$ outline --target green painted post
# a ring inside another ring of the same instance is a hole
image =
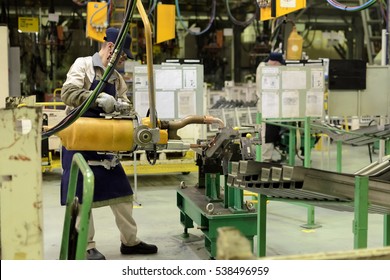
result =
[[[228,186],[227,181],[227,177],[229,176],[225,176],[225,180],[224,185],[225,186],[224,191],[224,199],[223,204],[224,202],[224,208],[229,208],[231,205],[231,201],[233,193],[233,187]],[[232,165],[230,161],[228,163],[228,173],[230,174],[232,169]]]
[[[232,207],[233,208],[234,208],[235,194],[235,188],[233,187],[229,187],[228,193],[229,191],[228,204],[228,208]]]
[[[205,191],[206,197],[210,199],[212,194],[211,182],[210,177],[210,173],[206,173],[205,176]]]
[[[305,153],[304,162],[304,167],[309,168],[311,167],[311,140],[310,117],[305,117],[304,122],[304,155]],[[307,205],[307,224],[303,225],[302,226],[302,227],[307,228],[317,228],[321,226],[315,224],[315,210],[314,206],[310,205]]]
[[[368,176],[356,176],[355,179],[354,209],[354,219],[353,223],[354,241],[354,249],[367,248],[368,223]]]
[[[312,229],[319,228],[322,226],[315,223],[315,210],[314,206],[306,204],[303,206],[306,206],[307,210],[307,223],[300,226],[307,229]]]
[[[314,206],[310,205],[308,205],[307,214],[307,222],[308,226],[313,225],[315,225],[315,211]]]
[[[206,174],[208,180],[208,184],[207,185],[209,188],[209,197],[211,200],[215,199],[216,193],[215,178],[215,174],[213,173],[209,174]]]
[[[230,187],[228,186],[227,181],[228,176],[226,175],[225,174],[224,185],[224,198],[223,202],[224,208],[228,208],[228,204],[229,192]],[[229,172],[230,174],[230,171]]]
[[[266,206],[267,208],[267,196],[260,194],[258,194],[258,198],[257,219],[257,257],[264,257],[266,254],[266,229],[267,211]]]
[[[205,175],[205,179],[206,195],[210,202],[211,201],[222,201],[220,198],[220,174],[218,173],[206,173]]]
[[[239,189],[234,189],[235,193],[234,198],[235,196],[234,209],[237,210],[242,210],[243,208],[243,190]]]
[[[336,171],[338,172],[342,172],[342,141],[340,140],[338,141],[337,142],[337,156]]]
[[[311,143],[310,124],[310,117],[305,117],[304,122],[304,163],[304,167],[310,168],[311,166]]]
[[[262,160],[261,155],[262,154],[261,145],[256,145],[256,161],[260,161]],[[262,117],[261,113],[258,112],[256,115],[256,124],[260,126],[259,130],[261,130]],[[258,132],[256,133],[257,137],[261,137],[261,133],[264,133],[262,132]]]
[[[294,129],[290,128],[289,133],[289,165],[293,166],[294,164],[295,166],[295,154],[296,156],[295,150],[296,140],[295,142],[296,133],[296,129]]]
[[[390,246],[390,214],[386,214],[385,216],[384,214],[384,228],[383,232],[384,236],[383,241],[384,246]],[[390,152],[390,141],[386,139],[385,144],[385,155],[388,155]]]
[[[390,141],[389,140],[385,140],[385,152],[384,150],[385,154],[385,155],[389,155],[390,151]]]
[[[386,215],[384,215],[384,246],[390,246],[390,215],[388,214]]]

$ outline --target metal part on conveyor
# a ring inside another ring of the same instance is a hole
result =
[[[210,158],[215,157],[217,157],[223,153],[223,151],[228,144],[233,140],[237,138],[239,134],[239,132],[230,127],[225,127],[221,129],[221,130],[213,139],[208,145],[208,146],[205,152],[206,157]]]
[[[307,168],[298,166],[293,166],[251,161],[240,161],[237,167],[239,172],[235,174],[228,174],[228,184],[235,187],[257,193],[261,193],[270,197],[296,200],[300,200],[320,207],[343,211],[353,211],[353,203],[355,192],[355,174],[346,174]],[[364,174],[375,174],[375,176],[369,175],[369,212],[373,213],[386,214],[390,214],[390,180],[387,178],[390,177],[390,161],[379,164],[371,169],[366,169]]]
[[[267,162],[263,162],[253,161],[252,160],[248,161],[244,160],[240,160],[239,162],[231,162],[236,164],[240,174],[250,175],[255,174],[260,174],[261,170],[261,168],[282,167],[282,165],[280,164],[272,164]]]
[[[389,155],[383,157],[381,162],[376,161],[363,168],[359,170],[354,173],[355,175],[366,176],[382,176],[380,175],[386,172],[390,169],[390,157]]]
[[[269,168],[262,168],[261,172],[260,181],[266,182],[270,181],[270,179],[271,169]]]
[[[281,181],[282,177],[282,168],[278,167],[272,167],[271,169],[272,181],[279,182]]]
[[[338,130],[334,127],[328,124],[320,123],[315,121],[312,126],[314,130],[317,130],[328,135],[331,138],[336,141],[341,141],[344,143],[359,146],[368,144],[373,143],[379,139],[386,139],[390,137],[390,124],[382,125],[377,125],[369,126],[354,130],[348,133],[342,130]]]

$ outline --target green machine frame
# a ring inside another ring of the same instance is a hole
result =
[[[194,222],[205,236],[205,246],[211,258],[215,258],[217,251],[216,243],[217,241],[217,231],[219,227],[233,226],[239,229],[242,234],[253,244],[253,239],[257,232],[256,226],[257,214],[251,210],[246,209],[243,202],[243,191],[239,189],[228,187],[226,179],[224,183],[224,197],[220,195],[220,173],[205,173],[205,188],[200,188],[192,187],[179,189],[177,192],[177,205],[180,210],[180,221],[184,228],[183,239],[190,238],[188,231],[189,228],[194,228]]]

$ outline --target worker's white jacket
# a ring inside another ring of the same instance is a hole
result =
[[[102,77],[106,68],[103,65],[100,57],[98,53],[96,53],[92,56],[77,58],[67,73],[67,78],[61,90],[61,98],[66,105],[68,105],[68,110],[81,105],[83,101],[91,95],[92,91],[90,88],[94,79],[100,80]],[[115,84],[117,94],[116,99],[120,99],[120,100],[131,104],[131,103],[126,94],[127,94],[128,88],[123,78],[118,71],[114,70],[114,71],[107,82]],[[96,104],[91,105],[96,107]]]

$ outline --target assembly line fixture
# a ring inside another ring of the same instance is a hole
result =
[[[227,175],[230,169],[234,168],[234,162],[244,158],[254,158],[255,154],[253,146],[260,143],[256,137],[248,137],[247,132],[243,137],[239,131],[229,127],[223,127],[214,138],[206,140],[198,140],[198,144],[191,147],[197,152],[198,178],[198,184],[188,188],[184,183],[181,188],[177,190],[177,205],[180,211],[180,221],[184,227],[184,232],[182,236],[185,239],[190,239],[188,229],[193,228],[195,223],[205,236],[205,246],[212,259],[216,257],[218,228],[228,226],[233,226],[239,229],[242,234],[253,244],[253,238],[256,233],[256,224],[257,216],[253,208],[244,203],[244,195],[243,190],[230,187],[227,180]],[[220,178],[224,178],[224,183],[222,187]]]

